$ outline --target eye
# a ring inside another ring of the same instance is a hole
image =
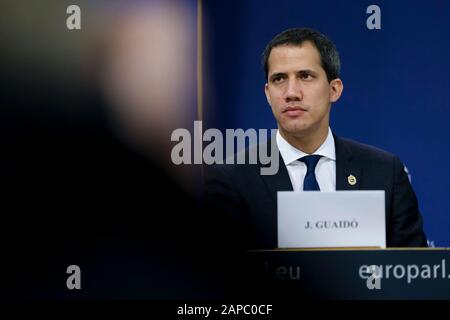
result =
[[[272,79],[273,84],[274,83],[279,83],[283,80],[284,80],[285,77],[283,75],[279,75],[275,77]]]
[[[313,78],[313,76],[309,73],[305,72],[301,72],[303,73],[300,73],[299,77],[301,78],[299,79],[305,80],[309,80]]]

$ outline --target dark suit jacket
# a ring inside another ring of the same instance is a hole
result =
[[[249,164],[217,165],[209,167],[205,170],[205,193],[208,206],[216,214],[223,214],[231,224],[225,224],[229,230],[228,235],[246,248],[260,248],[264,249],[277,247],[277,192],[293,190],[287,170],[282,159],[279,154],[279,169],[276,175],[260,175],[261,164]],[[402,163],[398,157],[377,148],[334,136],[336,153],[336,190],[384,190],[386,207],[386,234],[388,247],[418,247],[427,246],[426,238],[422,226],[422,218],[418,208],[417,198],[412,188]],[[348,184],[348,178],[350,174],[356,177],[357,183],[353,185]],[[275,143],[273,138],[268,143]]]

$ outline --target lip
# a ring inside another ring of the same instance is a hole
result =
[[[303,114],[308,111],[300,107],[288,107],[282,112],[288,116],[293,117],[303,115]]]

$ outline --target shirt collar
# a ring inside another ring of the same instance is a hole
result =
[[[278,129],[276,136],[276,141],[281,155],[286,166],[290,164],[302,157],[306,156],[308,154],[296,148],[287,142],[281,135]],[[320,155],[323,157],[328,158],[334,161],[336,160],[335,144],[333,135],[330,128],[328,128],[328,134],[326,140],[322,144],[313,154],[316,155]]]

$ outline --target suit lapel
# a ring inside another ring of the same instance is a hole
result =
[[[336,190],[360,190],[361,177],[362,169],[355,164],[355,161],[353,161],[353,155],[351,150],[346,142],[342,139],[338,137],[333,134],[335,142],[336,156]]]
[[[279,161],[279,168],[277,173],[273,175],[260,175],[263,180],[268,188],[273,200],[277,203],[277,191],[293,191],[293,187],[286,167],[276,144],[275,135],[269,140],[268,144],[269,151],[272,143],[275,144],[276,153],[278,153]],[[262,165],[265,166],[270,166],[268,165]]]

